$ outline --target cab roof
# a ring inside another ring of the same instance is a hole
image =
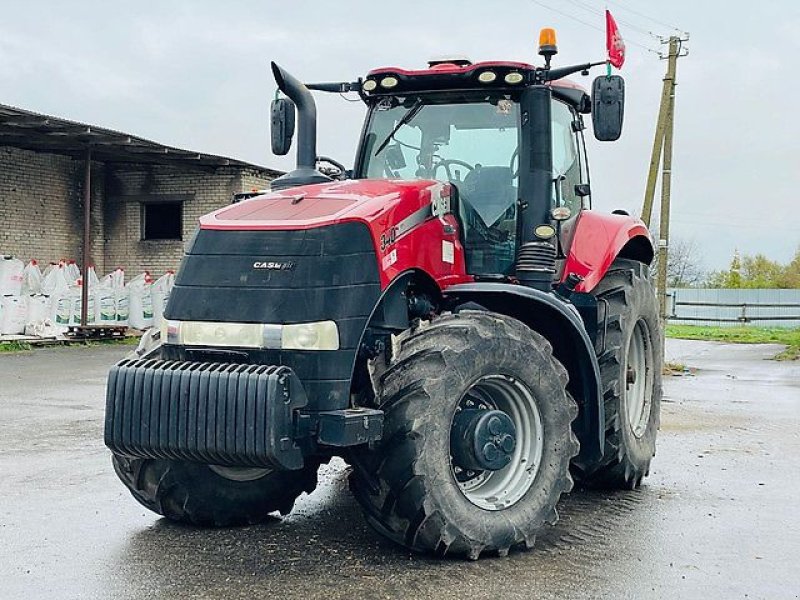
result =
[[[366,86],[362,88],[366,98],[414,92],[427,92],[453,90],[506,90],[510,91],[528,86],[542,83],[541,75],[546,71],[528,63],[509,61],[487,61],[469,64],[464,61],[456,62],[437,62],[428,68],[415,70],[396,67],[383,67],[371,70],[363,81]],[[567,78],[545,83],[553,88],[557,95],[579,107],[588,101],[588,95],[585,88]]]

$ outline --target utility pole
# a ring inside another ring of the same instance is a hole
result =
[[[664,78],[660,105],[641,217],[645,224],[650,228],[659,164],[661,164],[662,181],[659,220],[658,263],[657,284],[659,299],[659,312],[663,331],[666,325],[667,315],[667,272],[669,237],[670,203],[675,94],[677,58],[687,55],[688,50],[682,48],[682,43],[689,40],[688,33],[685,37],[673,36],[661,41],[668,44],[668,53],[660,57],[667,60],[667,71]]]

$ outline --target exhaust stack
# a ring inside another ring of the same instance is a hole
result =
[[[272,181],[271,188],[275,190],[298,186],[331,181],[329,177],[325,176],[316,169],[316,106],[312,95],[305,85],[274,62],[271,62],[271,68],[278,87],[296,106],[298,113],[297,164],[294,170]]]

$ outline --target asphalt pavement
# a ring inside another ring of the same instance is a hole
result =
[[[535,550],[472,562],[414,555],[384,540],[366,525],[346,486],[346,467],[341,461],[322,468],[319,489],[299,500],[291,516],[258,526],[223,530],[204,530],[171,524],[137,504],[115,476],[102,437],[105,374],[109,366],[130,349],[116,346],[39,349],[31,353],[0,355],[0,599],[145,598],[443,598],[703,598],[799,598],[800,585],[800,364],[767,360],[781,348],[774,346],[745,346],[668,340],[667,358],[690,366],[691,374],[667,378],[657,454],[643,488],[625,492],[573,492],[559,504],[560,522],[539,538]]]

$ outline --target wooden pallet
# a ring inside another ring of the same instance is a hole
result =
[[[128,336],[128,328],[123,326],[86,325],[88,326],[69,326],[65,336],[68,340],[93,340],[122,339]]]

